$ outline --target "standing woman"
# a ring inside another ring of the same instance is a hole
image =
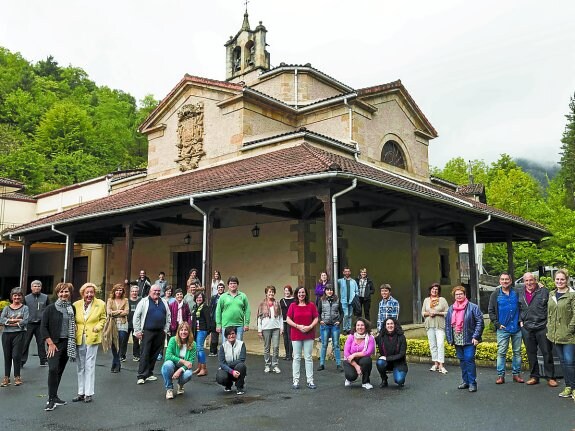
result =
[[[77,355],[78,395],[71,401],[76,402],[83,401],[87,403],[91,402],[94,394],[95,372],[95,368],[98,346],[102,341],[102,331],[106,322],[106,305],[102,300],[95,298],[96,287],[95,284],[87,282],[80,289],[80,294],[82,298],[74,303],[75,315]]]
[[[317,325],[319,316],[315,305],[309,302],[309,297],[308,290],[301,286],[296,289],[297,301],[291,304],[288,310],[287,317],[287,321],[290,327],[294,358],[292,363],[293,389],[299,389],[300,367],[302,352],[304,356],[307,385],[308,389],[316,389],[313,378],[313,362],[312,355],[315,332],[314,328]]]
[[[445,329],[445,318],[449,306],[445,298],[441,297],[441,287],[439,283],[433,283],[429,289],[429,296],[424,301],[422,308],[422,315],[425,319],[424,323],[428,338],[432,359],[434,363],[429,371],[438,371],[443,374],[448,373],[444,366],[444,351]]]
[[[184,297],[182,289],[177,288],[175,295],[175,301],[170,304],[169,305],[170,312],[171,316],[170,328],[168,336],[168,343],[170,338],[174,336],[178,333],[178,329],[180,324],[186,322],[189,326],[191,331],[191,313],[190,309],[188,305],[183,299]]]
[[[320,317],[320,337],[321,341],[320,362],[318,369],[319,372],[325,369],[325,358],[330,337],[332,341],[332,347],[335,357],[337,370],[341,372],[343,369],[341,364],[340,349],[339,345],[340,331],[339,325],[343,316],[343,311],[341,305],[332,285],[326,285],[324,294],[319,302],[318,313]]]
[[[22,355],[26,334],[26,330],[29,317],[29,310],[27,306],[23,304],[23,297],[22,290],[18,287],[11,289],[10,296],[11,303],[3,309],[0,318],[0,325],[4,326],[2,337],[2,344],[4,356],[5,375],[0,385],[1,388],[10,385],[10,378],[12,363],[14,364],[14,385],[19,387],[22,383],[20,373],[22,362]]]
[[[60,405],[67,405],[66,401],[61,400],[58,395],[58,390],[62,375],[69,358],[73,363],[76,359],[76,342],[75,342],[76,330],[75,319],[74,314],[75,310],[70,301],[74,286],[70,283],[59,283],[55,288],[55,293],[57,296],[57,301],[47,306],[43,314],[41,322],[41,331],[42,337],[47,344],[48,372],[48,400],[46,404],[45,411],[51,411]]]
[[[195,306],[191,313],[192,321],[192,328],[196,342],[197,355],[198,359],[198,368],[193,372],[199,377],[207,375],[208,373],[206,361],[206,355],[204,349],[204,345],[210,326],[210,313],[209,307],[206,301],[205,293],[201,292],[195,294]]]
[[[567,285],[569,277],[567,270],[561,269],[555,273],[555,289],[550,292],[548,304],[548,316],[547,337],[553,344],[559,358],[564,374],[565,383],[566,387],[558,396],[566,398],[575,396],[575,292]]]
[[[211,282],[211,293],[210,297],[212,297],[218,294],[218,285],[223,282],[222,279],[220,271],[216,270],[214,272],[213,278]]]
[[[293,360],[293,348],[291,340],[291,329],[287,322],[287,313],[290,306],[296,300],[293,295],[293,288],[289,285],[284,286],[284,297],[280,301],[280,305],[282,313],[283,323],[283,334],[285,354],[284,360]]]
[[[111,371],[113,373],[118,373],[121,369],[121,361],[120,350],[117,345],[122,346],[127,342],[128,334],[128,324],[127,317],[129,313],[129,306],[128,301],[125,297],[125,289],[123,284],[115,284],[106,305],[107,313],[109,317],[114,319],[118,335],[117,339],[113,338],[111,348],[112,349],[113,361]],[[116,340],[120,344],[116,345]]]
[[[371,356],[375,351],[375,342],[374,338],[370,333],[370,329],[368,321],[360,317],[356,322],[354,331],[347,337],[344,350],[344,361],[345,383],[346,387],[350,386],[352,382],[361,376],[363,389],[369,390],[373,388],[370,382],[370,375],[372,368],[372,361]]]
[[[278,363],[279,351],[279,342],[280,336],[283,331],[283,318],[279,303],[275,300],[276,288],[273,286],[266,286],[265,293],[266,296],[259,306],[257,312],[257,316],[258,336],[264,341],[264,358],[265,364],[264,373],[269,373],[270,370],[277,374],[281,373]],[[270,349],[272,353],[270,358]]]
[[[330,284],[328,280],[328,275],[325,271],[320,273],[320,278],[318,282],[315,287],[315,294],[316,298],[315,302],[316,306],[317,307],[322,296],[324,295],[326,286]]]
[[[477,305],[468,301],[466,297],[466,289],[462,286],[455,286],[452,291],[455,301],[449,308],[446,316],[445,327],[447,340],[449,344],[455,346],[457,356],[460,361],[460,366],[462,374],[462,382],[457,389],[467,389],[471,392],[477,392],[475,354],[477,345],[480,343],[484,327],[483,315]]]

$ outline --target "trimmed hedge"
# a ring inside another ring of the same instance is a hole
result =
[[[419,339],[407,339],[407,355],[410,356],[431,357],[431,353],[429,348],[429,344],[427,340]],[[497,361],[497,343],[493,342],[482,342],[477,346],[476,359],[480,360],[493,361]],[[445,343],[445,358],[456,358],[455,347]],[[526,351],[524,345],[522,345],[522,363],[528,363]],[[507,362],[511,362],[512,358],[511,342],[506,357]],[[347,337],[342,335],[340,338],[340,347],[342,351]]]
[[[11,303],[7,300],[0,300],[0,312],[7,306]]]

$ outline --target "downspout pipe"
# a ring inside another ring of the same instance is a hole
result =
[[[207,230],[208,218],[207,213],[198,207],[195,203],[193,197],[190,197],[190,206],[200,213],[203,217],[202,247],[202,286],[205,286],[206,274],[205,275],[206,270],[207,250],[206,251],[207,245]]]
[[[332,239],[333,273],[333,278],[332,282],[337,279],[338,274],[337,271],[338,264],[337,241],[337,209],[336,200],[341,196],[351,191],[356,188],[357,184],[357,178],[354,178],[351,185],[347,188],[333,195],[331,200],[332,210]],[[335,283],[334,286],[335,289]]]
[[[350,143],[354,144],[356,150],[354,154],[355,161],[359,161],[358,157],[359,153],[359,144],[353,140],[353,110],[346,97],[343,101],[344,101],[344,105],[348,107],[349,125],[348,124],[349,131],[348,138]]]
[[[478,252],[476,236],[476,228],[491,221],[491,215],[490,213],[486,219],[474,225],[472,230],[473,232],[473,244],[476,263],[476,267],[474,269],[476,276],[475,276],[477,284],[477,288],[476,295],[477,295],[476,302],[479,306],[479,300],[480,296],[479,291],[479,271],[477,265]]]
[[[64,262],[64,267],[63,282],[67,282],[66,278],[68,269],[68,258],[70,243],[69,238],[69,234],[67,234],[63,232],[56,229],[55,225],[51,225],[51,230],[66,237],[65,255]]]

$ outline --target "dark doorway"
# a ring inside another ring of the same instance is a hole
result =
[[[198,270],[198,274],[197,275],[200,280],[202,279],[202,251],[193,251],[191,252],[184,252],[176,253],[176,269],[177,279],[174,284],[177,288],[181,288],[185,294],[186,290],[186,281],[187,281],[190,269],[194,268]]]
[[[80,298],[79,290],[82,285],[87,282],[88,268],[88,256],[82,257],[75,257],[73,260],[73,270],[72,283],[74,287],[74,291],[72,297],[74,301]]]

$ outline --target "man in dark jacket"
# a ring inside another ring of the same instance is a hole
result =
[[[546,336],[547,328],[547,309],[549,297],[549,291],[545,288],[539,286],[533,274],[528,272],[523,275],[524,285],[520,285],[517,290],[519,298],[520,314],[519,320],[524,343],[525,343],[530,369],[530,379],[525,383],[528,385],[534,385],[539,383],[540,375],[537,357],[537,352],[539,348],[543,357],[545,376],[550,387],[555,387],[558,385],[555,379],[554,368],[554,362],[552,352],[552,345]]]
[[[33,337],[35,337],[36,344],[41,366],[47,366],[48,363],[44,340],[41,335],[40,331],[42,316],[45,308],[50,302],[48,296],[41,292],[42,284],[40,280],[34,280],[31,284],[31,293],[26,296],[24,302],[29,308],[29,318],[26,335],[24,342],[24,348],[22,356],[22,367],[26,363],[28,358],[29,346]]]
[[[147,297],[149,293],[150,289],[152,285],[150,278],[146,274],[145,270],[140,270],[138,279],[133,281],[125,280],[125,284],[133,285],[137,285],[139,290],[138,291],[138,296],[142,298]]]

